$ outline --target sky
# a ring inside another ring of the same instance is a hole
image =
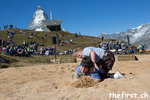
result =
[[[79,31],[82,35],[97,36],[102,33],[113,33],[125,31],[129,28],[133,28],[137,27],[142,24],[145,24],[150,22],[150,0],[0,0],[0,25],[1,29],[3,29],[3,25],[7,25],[11,24],[18,27],[19,28],[23,29],[27,29],[29,24],[38,5],[45,11],[49,18],[50,18],[50,9],[51,9],[53,17],[54,20],[58,19],[62,19],[62,27],[66,29],[68,31],[72,33],[79,33]]]

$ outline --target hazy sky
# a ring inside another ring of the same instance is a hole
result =
[[[50,9],[52,10],[53,19],[62,19],[62,27],[63,27],[70,32],[75,33],[81,32],[81,34],[94,36],[98,36],[99,34],[103,32],[108,33],[112,33],[124,31],[129,28],[133,28],[138,26],[142,24],[149,23],[150,21],[150,0],[0,0],[0,26],[3,30],[3,25],[12,24],[18,27],[19,28],[27,29],[30,22],[36,9],[36,6],[39,5],[46,13],[49,17]]]

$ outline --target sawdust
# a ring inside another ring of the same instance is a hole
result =
[[[30,66],[20,67],[12,67],[5,69],[0,69],[0,100],[136,100],[138,99],[136,98],[110,98],[109,94],[112,93],[123,93],[123,92],[128,94],[133,93],[137,93],[137,97],[144,93],[148,94],[149,97],[145,98],[139,99],[138,100],[150,100],[150,73],[150,55],[136,55],[139,60],[137,61],[120,61],[116,60],[113,69],[108,73],[113,74],[117,71],[119,71],[127,78],[123,79],[116,79],[108,78],[101,82],[96,84],[89,78],[84,77],[80,79],[72,79],[72,73],[73,75],[75,68],[80,64],[80,60],[76,63],[72,63],[52,64],[42,64]]]
[[[72,86],[76,88],[83,88],[94,87],[96,84],[93,79],[89,76],[85,76],[80,78],[79,79],[72,83]]]

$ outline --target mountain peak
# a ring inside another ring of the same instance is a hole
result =
[[[40,10],[42,8],[38,5],[36,8],[36,10]]]
[[[34,31],[38,29],[43,29],[44,31],[44,26],[43,28],[44,24],[43,26],[42,20],[48,20],[48,17],[44,10],[39,6],[37,6],[36,9],[36,11],[35,11],[32,19],[28,27],[29,30],[34,30]]]

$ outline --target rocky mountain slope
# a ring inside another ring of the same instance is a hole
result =
[[[136,46],[140,44],[144,44],[145,45],[145,49],[150,49],[150,23],[146,23],[148,24],[143,24],[135,28],[126,29],[128,30],[125,32],[114,33],[110,34],[104,33],[101,34],[97,37],[101,37],[104,36],[104,38],[109,38],[116,39],[120,40],[127,41],[127,34],[130,38],[130,43]]]

